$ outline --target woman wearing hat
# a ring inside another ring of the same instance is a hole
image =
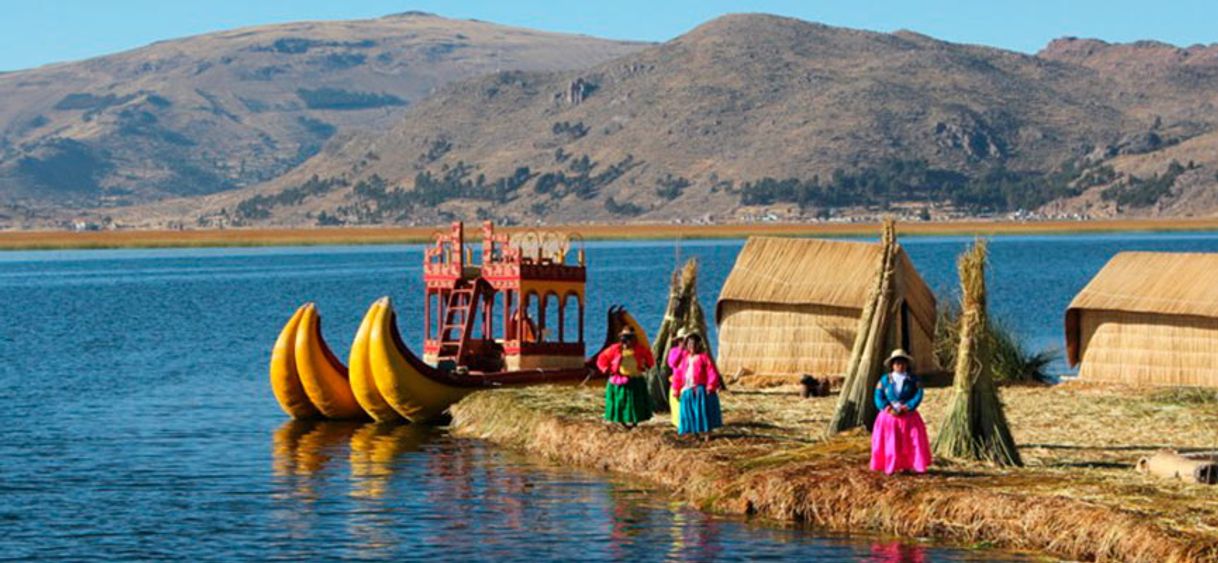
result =
[[[917,410],[923,397],[923,390],[917,377],[911,372],[912,358],[901,349],[895,349],[885,363],[889,373],[882,376],[875,389],[874,401],[879,413],[872,429],[872,452],[870,468],[890,475],[895,472],[911,470],[920,473],[925,472],[932,462],[928,437],[924,422]]]
[[[679,394],[679,418],[678,435],[708,433],[722,425],[721,408],[717,392],[721,386],[721,380],[713,361],[707,353],[701,337],[697,332],[691,332],[686,336],[685,343],[686,353],[680,365],[674,371],[672,379],[672,389]]]
[[[619,334],[619,341],[606,349],[597,357],[597,366],[600,371],[610,375],[606,388],[605,420],[616,422],[628,428],[632,428],[639,423],[650,419],[652,414],[646,381],[643,373],[655,364],[654,359],[648,345],[639,342],[632,328],[626,327]]]
[[[686,328],[681,328],[670,344],[670,348],[666,362],[671,371],[671,374],[676,374],[688,353],[686,346],[686,339],[689,333]],[[680,414],[679,389],[670,386],[668,390],[668,400],[671,417],[671,421],[674,427],[679,427]]]

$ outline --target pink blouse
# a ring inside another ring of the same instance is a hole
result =
[[[709,393],[715,391],[720,387],[720,376],[715,367],[714,363],[706,352],[695,355],[686,354],[679,365],[674,369],[671,386],[673,390],[679,393],[684,390],[687,374],[692,374],[692,386],[704,385]]]

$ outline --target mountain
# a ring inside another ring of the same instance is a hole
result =
[[[584,67],[641,49],[645,44],[528,30],[475,21],[451,20],[420,13],[409,13],[370,20],[309,22],[247,28],[161,42],[120,54],[0,74],[0,203],[84,207],[140,203],[171,196],[194,196],[240,188],[276,178],[315,154],[328,140],[359,130],[382,130],[398,120],[410,107],[450,81],[507,70],[552,70]]]
[[[501,69],[451,81],[404,107],[370,110],[384,120],[349,126],[306,152],[246,186],[93,211],[125,224],[157,226],[181,222],[193,226],[317,225],[439,222],[454,218],[493,218],[507,223],[606,221],[735,220],[872,215],[885,212],[950,216],[1004,213],[1021,209],[1065,216],[1207,215],[1218,210],[1218,114],[1213,112],[1218,83],[1218,46],[1177,47],[1153,42],[1118,44],[1071,38],[1057,40],[1035,55],[941,41],[912,32],[881,33],[832,27],[779,16],[743,14],[719,17],[661,45],[613,44],[625,52],[566,69]],[[391,89],[360,87],[372,97]],[[329,110],[327,124],[349,112]]]
[[[508,221],[733,220],[768,212],[833,214],[913,205],[971,214],[1058,206],[1058,212],[1136,213],[1144,187],[1113,166],[1123,157],[1154,155],[1211,133],[1218,115],[1208,111],[1215,66],[1211,57],[1184,65],[1160,53],[1129,69],[1123,51],[1142,47],[1057,42],[1038,56],[947,42],[905,31],[889,34],[838,28],[769,15],[731,15],[715,19],[674,40],[583,69],[552,72],[502,72],[450,84],[406,112],[386,131],[368,131],[336,142],[286,175],[257,187],[210,198],[193,220],[199,224],[317,224],[439,221],[452,217],[492,217]],[[1212,190],[1215,168],[1207,162],[1177,174]],[[1170,162],[1155,156],[1151,170],[1165,174]]]
[[[1116,181],[1092,187],[1073,197],[1065,198],[1046,206],[1050,211],[1111,216],[1121,215],[1196,216],[1218,213],[1218,84],[1218,44],[1192,46],[1183,48],[1155,41],[1141,41],[1128,44],[1114,44],[1092,39],[1065,38],[1051,42],[1037,57],[1078,66],[1080,73],[1090,72],[1103,78],[1108,86],[1103,93],[1118,108],[1148,126],[1130,132],[1094,158],[1103,161],[1120,176]]]

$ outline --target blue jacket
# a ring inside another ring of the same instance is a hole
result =
[[[917,409],[923,397],[923,390],[918,379],[914,374],[910,373],[906,383],[898,394],[895,385],[887,374],[881,377],[874,392],[874,401],[878,410],[883,411],[887,406],[900,402],[912,411]]]

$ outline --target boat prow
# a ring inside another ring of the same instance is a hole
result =
[[[369,367],[377,388],[389,406],[404,418],[417,423],[435,420],[450,406],[476,389],[442,383],[445,373],[423,362],[404,344],[396,323],[396,314],[390,301],[386,299],[375,313],[367,343]]]

